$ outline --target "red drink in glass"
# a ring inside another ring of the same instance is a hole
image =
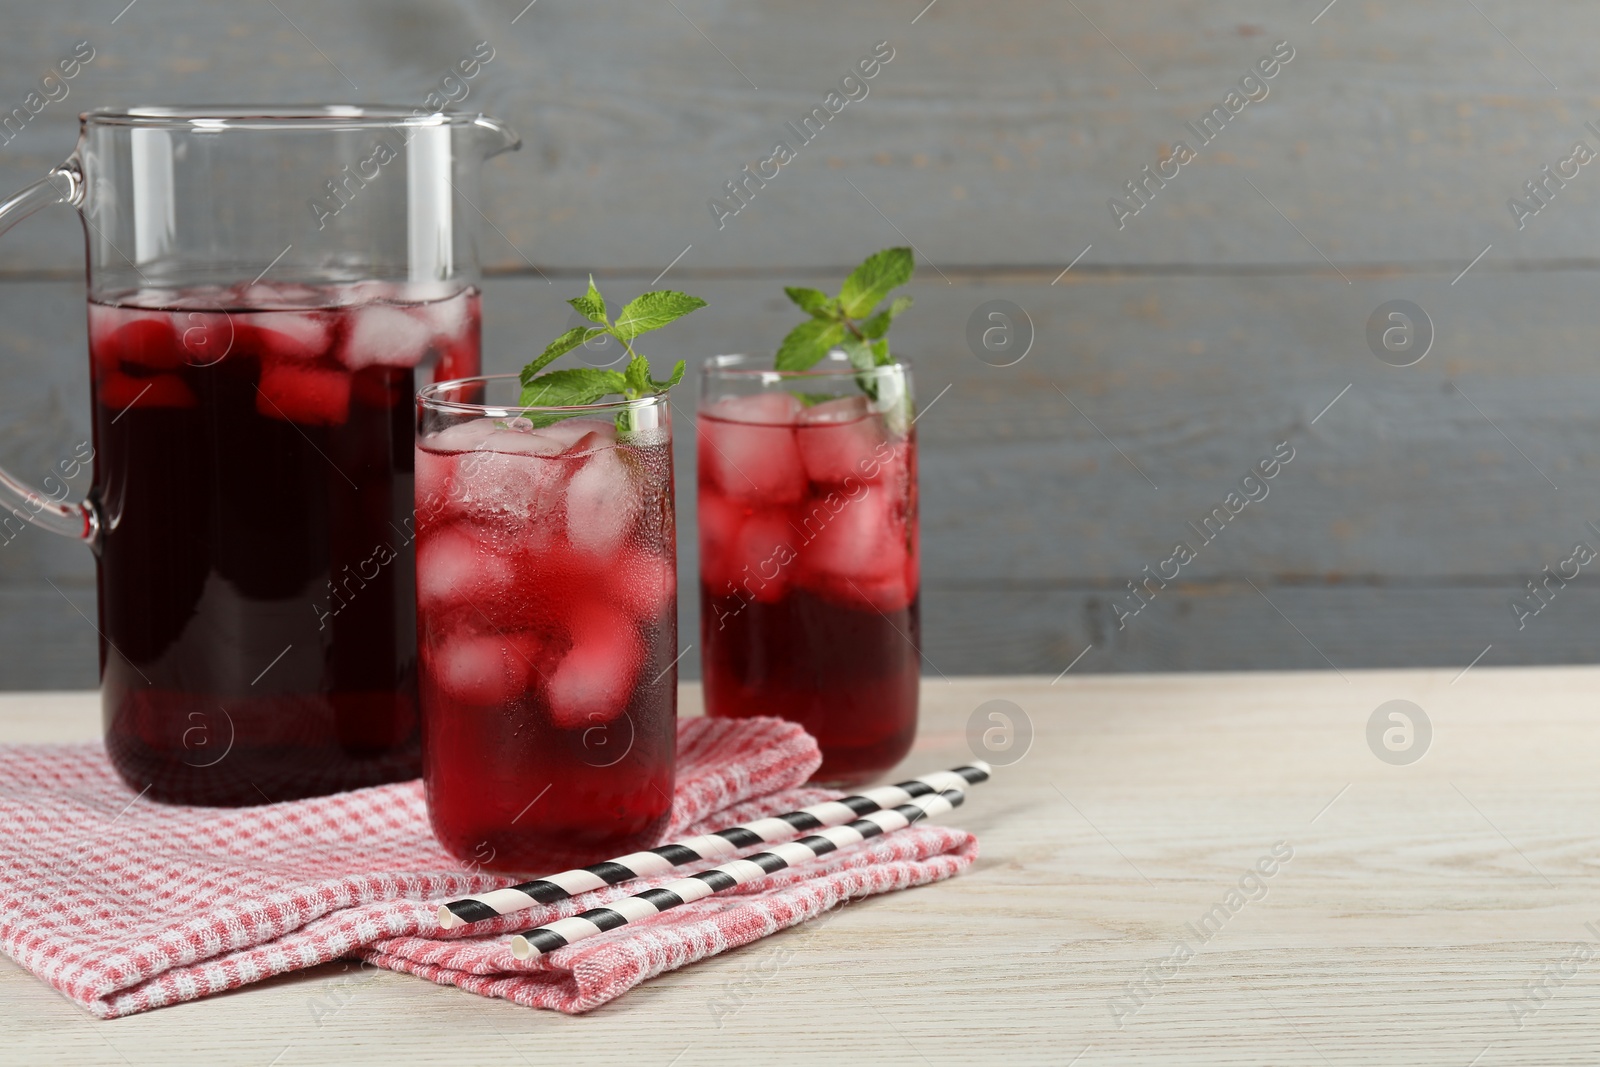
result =
[[[523,872],[582,864],[657,844],[672,807],[676,727],[676,579],[670,434],[665,397],[588,408],[583,415],[536,428],[514,403],[520,384],[509,376],[434,386],[422,392],[416,464],[418,630],[426,792],[433,832],[452,855],[484,868]],[[510,402],[498,409],[474,404],[485,390]],[[618,433],[617,413],[633,428]]]
[[[476,373],[479,361],[479,295],[474,288],[421,294],[398,285],[365,282],[334,286],[270,285],[144,291],[88,304],[97,467],[91,493],[104,517],[98,567],[103,693],[108,753],[124,778],[163,800],[248,805],[408,778],[419,772],[412,550],[412,397],[420,379]]]
[[[747,368],[741,357],[718,357],[704,371],[698,447],[702,658],[707,711],[714,716],[778,715],[803,725],[819,742],[824,758],[816,780],[841,785],[859,784],[892,767],[909,751],[916,729],[920,655],[916,445],[909,419],[909,375],[901,365],[874,371],[873,398],[861,394],[855,375],[828,369],[793,375]]]

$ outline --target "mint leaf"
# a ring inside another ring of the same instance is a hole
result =
[[[581,314],[592,321],[604,327],[607,322],[605,301],[595,286],[592,273],[589,277],[588,291],[585,296],[569,299],[568,303]]]
[[[634,352],[629,342],[638,335],[665,325],[705,305],[704,300],[675,291],[648,291],[624,307],[617,323],[607,324],[607,305],[590,275],[586,295],[568,300],[569,305],[598,325],[578,326],[564,332],[521,371],[521,404],[526,407],[577,407],[594,404],[617,393],[629,399],[666,392],[681,382],[687,366],[678,360],[670,379],[661,382],[651,377],[648,361]],[[550,363],[584,343],[602,335],[616,338],[631,358],[625,371],[586,367],[544,371]],[[574,416],[579,412],[526,411],[522,414],[540,427]],[[618,429],[629,429],[633,421],[629,409],[617,412]]]
[[[843,324],[819,319],[812,319],[798,325],[786,336],[776,355],[775,366],[779,371],[793,371],[806,370],[825,357],[827,353],[844,339],[847,330]]]
[[[780,372],[808,370],[835,348],[842,349],[853,367],[858,387],[876,405],[882,402],[892,406],[892,421],[908,427],[903,381],[892,381],[877,369],[894,365],[886,335],[896,317],[913,305],[911,296],[897,297],[881,310],[874,311],[892,289],[910,280],[915,268],[912,248],[889,248],[871,255],[847,277],[836,300],[815,289],[785,286],[785,292],[794,303],[812,315],[812,319],[795,327],[785,338],[776,354],[775,365]],[[798,393],[806,404],[815,402]]]
[[[521,380],[525,386],[548,364],[592,338],[606,332],[604,328],[577,326],[567,331],[547,346],[540,356],[525,366],[521,373]]]
[[[624,374],[615,370],[592,368],[570,368],[546,373],[524,383],[520,404],[527,406],[575,406],[595,403],[610,395],[622,393],[626,385]]]
[[[686,370],[686,363],[680,359],[675,365],[672,375],[666,381],[656,380],[651,376],[648,361],[642,357],[635,355],[628,365],[624,373],[627,396],[631,399],[668,391],[681,382]]]
[[[684,376],[686,369],[686,362],[680,359],[675,365],[671,376],[666,381],[651,380],[656,392],[666,392],[680,383]]]
[[[868,313],[893,289],[909,281],[914,271],[913,254],[911,248],[889,248],[876,253],[869,257],[845,279],[839,297],[839,303],[844,315],[851,318],[857,318]]]
[[[662,327],[705,305],[705,300],[675,291],[653,291],[642,294],[623,307],[611,329],[615,336],[627,343],[643,333]]]
[[[642,357],[635,355],[630,361],[624,372],[625,387],[630,398],[634,398],[654,391],[654,384],[651,377],[648,361]]]
[[[883,340],[870,343],[856,338],[847,338],[839,346],[847,355],[853,368],[859,372],[856,376],[857,385],[875,405],[880,399],[878,376],[871,371],[888,360],[888,342]]]
[[[835,310],[834,300],[825,293],[816,289],[801,287],[785,287],[785,292],[795,304],[816,318],[823,319],[832,318]]]
[[[888,307],[864,321],[860,326],[861,334],[870,339],[880,339],[888,330],[894,318],[913,305],[913,298],[909,296],[902,296],[894,299]]]
[[[849,358],[852,367],[859,371],[869,370],[876,366],[873,353],[867,342],[854,338],[848,338],[841,341],[837,347],[841,348]]]

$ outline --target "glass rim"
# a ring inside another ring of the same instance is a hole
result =
[[[79,113],[80,123],[85,126],[125,126],[168,129],[190,129],[200,133],[226,129],[352,129],[403,126],[412,127],[498,125],[482,113],[423,109],[394,105],[337,104],[323,105],[287,104],[97,107]]]
[[[644,410],[669,404],[668,393],[661,392],[638,398],[599,402],[583,405],[534,405],[481,403],[444,399],[439,394],[447,390],[508,381],[521,382],[518,374],[474,375],[432,383],[417,389],[416,404],[436,411],[485,417],[504,418],[514,413],[556,413],[568,415],[609,414],[627,410]]]
[[[721,354],[708,357],[701,362],[702,378],[754,378],[767,380],[818,379],[870,376],[879,377],[913,369],[912,361],[896,355],[891,363],[863,370],[852,367],[840,351],[836,350],[813,367],[802,370],[780,370],[770,365],[756,365],[756,360],[766,361],[768,357],[744,353]],[[828,363],[836,366],[823,366]]]

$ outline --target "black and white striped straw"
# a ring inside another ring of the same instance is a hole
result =
[[[819,832],[657,887],[546,925],[511,938],[511,951],[518,960],[531,959],[593,936],[706,897],[877,836],[905,828],[915,822],[950,811],[964,801],[963,789],[952,787],[871,814],[847,824],[824,828]]]
[[[444,930],[545,904],[555,903],[592,890],[638,878],[661,874],[679,866],[699,860],[723,858],[752,845],[789,840],[798,834],[842,825],[876,811],[897,807],[917,798],[986,781],[991,775],[990,765],[979,760],[969,764],[809,806],[792,812],[756,820],[713,833],[447,903],[438,909],[438,921]]]

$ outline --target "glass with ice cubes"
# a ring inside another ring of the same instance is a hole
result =
[[[522,408],[518,378],[509,374],[441,383],[419,391],[416,453],[417,607],[425,786],[433,832],[451,854],[489,870],[530,871],[587,863],[656,843],[668,817],[673,796],[676,704],[676,573],[669,407],[665,395],[569,408]]]
[[[916,732],[920,670],[920,590],[917,461],[910,368],[903,361],[859,371],[838,351],[806,371],[774,371],[765,359],[733,355],[713,357],[702,368],[697,440],[703,684],[708,715],[723,717],[775,715],[797,722],[816,738],[824,757],[816,781],[850,787],[881,775],[908,754]]]

